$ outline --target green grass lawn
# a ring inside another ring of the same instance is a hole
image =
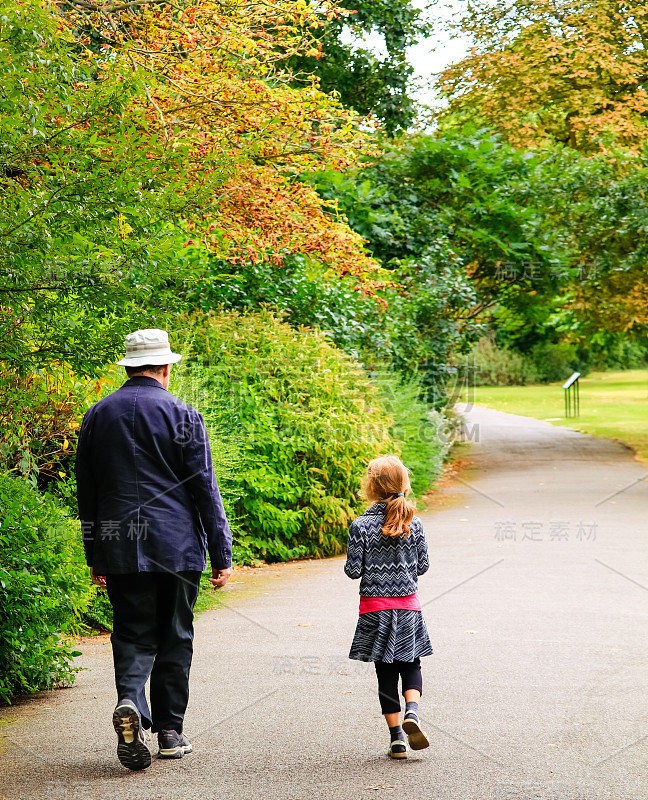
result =
[[[618,372],[597,372],[580,379],[580,417],[565,420],[562,383],[542,385],[502,387],[477,387],[473,390],[475,403],[498,410],[548,421],[555,425],[565,426],[586,433],[620,440],[635,449],[644,459],[648,461],[648,368]]]

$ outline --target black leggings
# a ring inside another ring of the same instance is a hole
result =
[[[401,709],[398,688],[399,675],[402,680],[402,689],[403,695],[407,689],[415,689],[422,693],[422,677],[420,663],[420,659],[416,658],[413,662],[397,661],[390,663],[379,661],[374,662],[378,681],[378,690],[382,714],[399,713]]]

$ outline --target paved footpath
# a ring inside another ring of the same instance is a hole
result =
[[[356,620],[357,585],[342,574],[343,559],[275,566],[237,576],[223,596],[227,606],[201,615],[196,624],[196,647],[186,728],[194,743],[194,753],[178,761],[155,761],[145,773],[129,773],[116,762],[111,717],[114,700],[110,646],[104,642],[83,646],[82,671],[74,688],[49,693],[0,713],[0,797],[10,800],[220,800],[241,798],[356,800],[379,795],[414,800],[644,800],[648,795],[646,684],[648,593],[648,471],[624,446],[525,418],[474,407],[469,413],[469,424],[480,440],[471,449],[472,466],[447,490],[438,510],[423,515],[433,565],[419,587],[436,655],[424,659],[423,718],[432,746],[400,763],[386,758],[387,735],[378,707],[372,668],[346,659]]]

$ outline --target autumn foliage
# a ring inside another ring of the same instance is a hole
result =
[[[648,6],[638,0],[598,0],[591,2],[580,0],[517,0],[513,3],[485,2],[471,4],[461,23],[462,31],[473,38],[475,45],[468,56],[445,70],[440,77],[440,87],[449,100],[449,113],[464,117],[477,115],[501,132],[515,145],[526,147],[544,143],[560,142],[587,154],[605,148],[611,135],[620,144],[636,151],[640,150],[645,139],[648,102],[645,79],[648,62]]]
[[[86,57],[95,61],[98,75],[115,64],[139,82],[142,90],[136,102],[144,106],[148,127],[164,137],[167,148],[185,147],[180,167],[187,176],[188,192],[207,183],[214,190],[184,222],[191,239],[205,245],[214,256],[232,261],[267,259],[279,266],[287,253],[302,252],[318,257],[325,266],[367,278],[377,265],[364,253],[362,240],[344,224],[331,224],[315,191],[294,180],[296,175],[323,168],[343,169],[355,163],[364,146],[357,116],[341,107],[334,97],[320,92],[314,79],[297,89],[284,65],[292,55],[319,53],[315,35],[323,22],[310,3],[300,1],[168,3],[99,3],[71,0],[59,5],[67,28],[86,46]],[[343,13],[329,3],[325,17]]]

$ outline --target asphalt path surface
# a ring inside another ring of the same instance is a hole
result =
[[[343,575],[344,558],[280,565],[237,573],[222,595],[226,606],[198,617],[190,701],[185,727],[195,751],[178,761],[156,761],[146,771],[131,774],[116,761],[111,716],[115,701],[110,646],[105,637],[82,646],[81,671],[74,688],[44,693],[0,713],[0,797],[10,800],[215,800],[241,798],[360,800],[372,796],[468,800],[644,800],[648,795],[646,684],[648,593],[648,470],[625,446],[526,418],[475,408],[468,410],[469,466],[445,491],[435,509],[422,515],[431,555],[431,569],[420,581],[420,594],[435,654],[423,660],[424,694],[420,712],[432,745],[401,762],[387,759],[387,729],[379,711],[373,667],[346,659],[356,622],[358,585]]]

